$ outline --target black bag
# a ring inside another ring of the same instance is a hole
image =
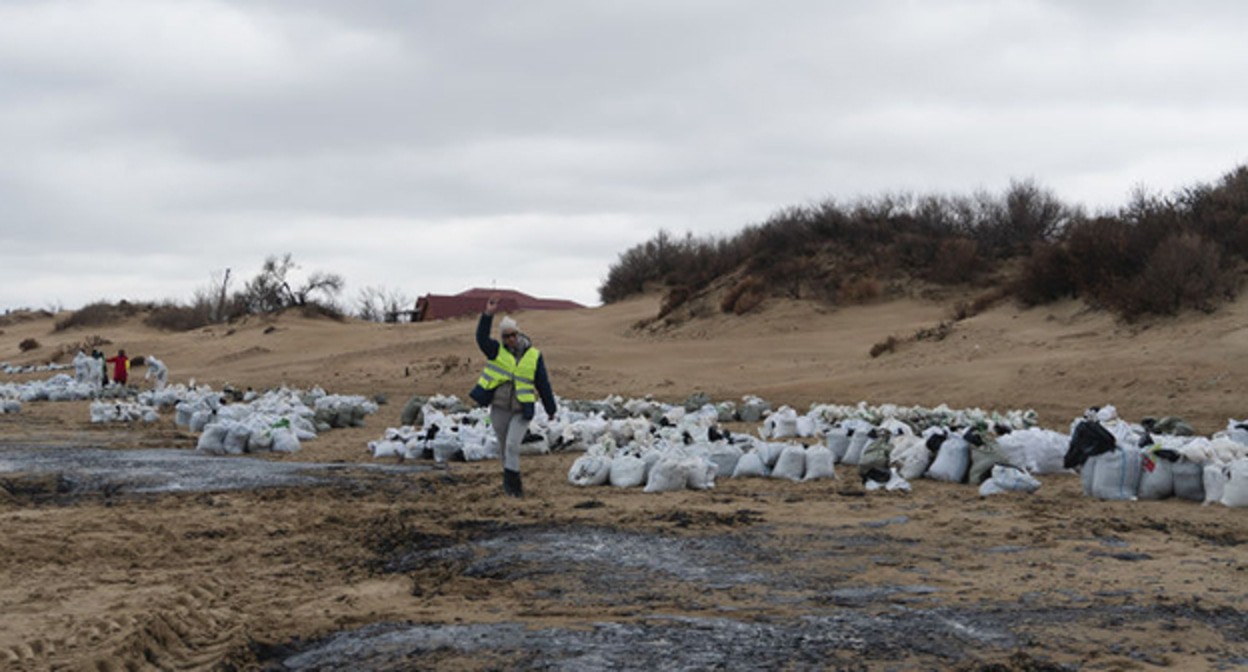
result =
[[[1110,432],[1097,422],[1084,420],[1077,425],[1072,435],[1069,446],[1064,458],[1063,465],[1066,469],[1078,468],[1090,457],[1115,450],[1116,444],[1116,438]]]

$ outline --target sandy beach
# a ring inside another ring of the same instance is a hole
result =
[[[835,480],[799,484],[771,479],[725,479],[710,490],[659,494],[568,484],[574,452],[524,457],[525,499],[502,497],[498,462],[424,464],[372,459],[365,445],[399,423],[400,410],[411,395],[467,394],[481,369],[471,318],[413,325],[303,318],[288,314],[177,334],[151,330],[139,321],[55,332],[51,316],[0,325],[0,360],[26,365],[97,336],[104,351],[156,356],[169,366],[171,382],[262,390],[285,385],[385,400],[364,426],[327,431],[296,453],[255,455],[266,462],[335,465],[326,483],[178,493],[75,492],[64,474],[0,472],[0,669],[664,669],[665,659],[684,669],[1233,669],[1248,665],[1248,530],[1244,510],[1175,500],[1108,502],[1083,497],[1077,473],[1046,475],[1038,492],[981,498],[974,486],[918,479],[909,493],[865,492],[854,469],[842,469]],[[695,392],[738,403],[747,393],[804,412],[814,403],[916,405],[1037,411],[1040,426],[1065,432],[1087,407],[1113,404],[1124,420],[1177,415],[1207,436],[1248,415],[1248,301],[1242,299],[1217,311],[1131,325],[1075,301],[1026,310],[1005,303],[952,325],[942,339],[912,336],[950,319],[950,302],[910,298],[840,309],[778,299],[747,316],[715,315],[661,328],[637,326],[658,312],[657,295],[599,308],[514,315],[546,356],[554,389],[564,400],[647,396],[677,404]],[[197,438],[166,413],[155,424],[92,424],[87,402],[27,402],[18,414],[0,415],[0,447],[194,451]],[[374,644],[369,655],[332,642],[344,632]],[[400,654],[375,643],[406,628]],[[893,335],[896,350],[872,358],[871,347]],[[50,373],[7,375],[0,383],[44,379]],[[22,353],[19,342],[38,339],[41,348]],[[150,386],[137,366],[131,374],[137,387]]]

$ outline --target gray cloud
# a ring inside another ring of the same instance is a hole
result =
[[[901,191],[955,193],[1001,189],[1015,178],[1033,178],[1066,200],[1096,208],[1115,207],[1139,184],[1163,191],[1213,179],[1245,160],[1248,91],[1236,84],[1248,51],[1241,38],[1248,11],[1235,2],[818,2],[814,0],[591,3],[557,0],[526,2],[408,2],[87,0],[79,2],[6,2],[0,9],[0,306],[78,305],[100,298],[184,298],[222,268],[248,278],[267,255],[291,252],[304,269],[336,271],[348,278],[348,296],[364,285],[394,287],[414,295],[492,283],[590,303],[617,254],[660,231],[730,234],[788,205]]]

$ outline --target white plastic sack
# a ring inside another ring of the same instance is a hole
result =
[[[611,486],[624,488],[644,485],[646,478],[646,461],[640,457],[629,454],[622,454],[612,460],[608,480]]]
[[[802,480],[807,481],[822,479],[835,479],[834,458],[832,450],[822,445],[815,445],[807,449],[805,459],[805,473]]]
[[[738,462],[732,475],[733,478],[752,477],[764,477],[768,474],[764,461],[757,450],[750,450],[744,454]]]
[[[865,448],[872,440],[869,435],[869,431],[860,428],[854,430],[853,434],[850,438],[847,450],[841,461],[845,464],[856,465],[860,464],[862,452]]]
[[[893,439],[890,456],[890,465],[896,467],[901,477],[908,479],[914,479],[923,475],[928,469],[932,461],[931,452],[927,447],[924,437],[908,436],[899,436]]]
[[[717,469],[714,463],[697,456],[686,458],[687,484],[690,489],[699,490],[705,490],[714,488]]]
[[[997,438],[997,444],[1009,459],[1010,464],[1022,467],[1032,474],[1045,474],[1060,473],[1066,471],[1063,465],[1065,455],[1070,445],[1070,435],[1035,427],[1013,431]]]
[[[828,431],[826,438],[826,444],[833,455],[834,460],[838,462],[842,462],[849,448],[850,442],[849,430],[843,427],[835,427]]]
[[[970,447],[964,438],[956,434],[951,434],[941,445],[934,460],[926,473],[927,477],[936,480],[948,482],[959,483],[965,479],[970,466]]]
[[[805,470],[806,450],[801,444],[791,444],[783,449],[770,475],[774,478],[783,478],[794,481],[800,481],[804,475]]]
[[[368,441],[368,449],[371,455],[374,459],[385,458],[406,458],[407,455],[406,446],[403,442],[394,440]]]
[[[1174,464],[1166,459],[1158,457],[1150,451],[1144,451],[1141,457],[1141,472],[1138,490],[1138,497],[1142,500],[1160,500],[1168,498],[1174,495]]]
[[[711,444],[706,458],[716,466],[716,476],[728,478],[732,476],[739,461],[744,453],[742,449],[736,445],[725,443]]]
[[[224,442],[228,434],[228,428],[219,423],[205,427],[198,440],[196,450],[215,455],[224,454]]]
[[[1184,459],[1180,460],[1172,466],[1174,493],[1176,497],[1188,501],[1203,502],[1205,497],[1203,477],[1204,465]]]
[[[301,444],[297,434],[289,427],[276,427],[271,430],[273,441],[272,448],[273,452],[288,453],[298,452],[301,448]]]
[[[1229,478],[1225,484],[1221,502],[1225,506],[1237,508],[1248,507],[1248,459],[1237,459],[1229,465]]]
[[[1203,484],[1205,492],[1205,498],[1202,505],[1207,505],[1221,501],[1223,497],[1226,484],[1229,478],[1225,468],[1219,464],[1206,464],[1203,469]]]
[[[1084,480],[1085,490],[1090,488],[1090,496],[1104,500],[1120,501],[1136,499],[1140,480],[1141,466],[1141,452],[1137,447],[1120,445],[1117,449],[1088,458],[1084,465],[1084,469],[1089,472],[1089,478]]]
[[[682,459],[672,457],[668,457],[658,461],[650,470],[644,492],[651,493],[671,492],[683,490],[687,487],[688,475],[688,467]]]
[[[575,460],[569,471],[568,479],[571,484],[579,486],[596,486],[605,484],[610,477],[612,460],[608,457],[596,455],[583,455]]]
[[[992,469],[991,476],[980,485],[979,492],[980,496],[987,496],[1010,492],[1019,492],[1032,493],[1039,489],[1041,485],[1039,481],[1025,471],[1008,465],[995,465]]]

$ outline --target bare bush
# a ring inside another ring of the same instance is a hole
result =
[[[970,281],[977,275],[983,263],[979,256],[979,247],[977,242],[968,238],[954,237],[940,241],[935,258],[930,261],[930,269],[927,276],[931,281],[943,284],[956,284]]]
[[[870,349],[869,353],[872,358],[877,358],[882,355],[887,353],[891,353],[895,351],[899,343],[898,339],[894,336],[890,335],[885,339],[874,344]]]
[[[863,277],[848,281],[838,289],[838,302],[845,305],[854,305],[863,304],[878,298],[882,292],[882,283],[874,277]]]
[[[1019,301],[1025,306],[1033,306],[1045,304],[1076,295],[1077,289],[1073,282],[1072,259],[1063,246],[1049,243],[1041,243],[1034,246],[1030,255],[1024,261],[1022,268],[1012,284],[1011,289]]]
[[[1186,308],[1209,312],[1235,291],[1236,275],[1224,259],[1224,255],[1216,244],[1194,233],[1179,233],[1166,238],[1157,248],[1132,282],[1120,285],[1112,295],[1113,303],[1126,318],[1133,319],[1146,314],[1173,315]]]
[[[41,344],[36,339],[28,337],[19,343],[19,350],[22,352],[26,352],[40,348]]]

